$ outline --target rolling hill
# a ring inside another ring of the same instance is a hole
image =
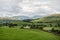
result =
[[[58,27],[56,26],[60,27],[60,14],[54,14],[41,18],[36,19],[31,21],[32,22],[36,25],[40,25],[49,26],[53,27],[51,26],[56,27]]]
[[[31,22],[51,22],[60,21],[60,14],[54,14],[41,18],[36,19]]]

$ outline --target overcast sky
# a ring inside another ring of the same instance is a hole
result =
[[[55,13],[60,13],[60,0],[0,0],[0,16],[4,17],[13,16],[30,16],[28,17],[37,16],[44,16]]]

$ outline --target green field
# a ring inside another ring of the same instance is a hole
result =
[[[40,30],[34,29],[25,29],[13,28],[0,28],[0,40],[60,40],[60,36],[57,36],[51,33],[48,33]]]

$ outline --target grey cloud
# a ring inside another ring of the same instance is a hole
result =
[[[51,4],[49,5],[53,8],[51,9],[55,9],[55,10],[60,12],[60,0],[51,0]]]
[[[16,1],[18,0],[0,0],[0,13],[1,15],[0,16],[5,15],[5,16],[10,15],[10,16],[16,14],[20,13],[21,9],[21,8],[17,6],[17,3],[21,1],[20,0]]]
[[[29,2],[25,3],[27,2],[23,3],[23,6],[34,7],[32,8],[37,7],[39,7],[36,9],[35,10],[32,14],[32,12],[22,12],[25,11],[21,9],[24,7],[21,7],[22,3],[24,0],[0,0],[0,16],[3,16],[1,15],[5,16],[9,16],[20,15],[33,16],[39,16],[37,15],[42,16],[47,15],[53,13],[54,11],[55,10],[60,12],[60,0],[28,0]],[[41,3],[45,3],[43,2],[50,2],[46,4],[43,5],[46,5],[47,5],[51,7],[52,8],[48,10],[43,8],[40,8],[43,4]],[[21,4],[18,6],[18,5],[20,2]],[[34,3],[34,1],[37,2],[37,3]],[[41,4],[38,3],[39,1]]]

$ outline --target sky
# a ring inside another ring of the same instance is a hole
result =
[[[37,16],[45,16],[50,14],[59,13],[60,13],[60,0],[0,0],[0,17],[6,17],[19,16],[26,16],[30,17]]]

